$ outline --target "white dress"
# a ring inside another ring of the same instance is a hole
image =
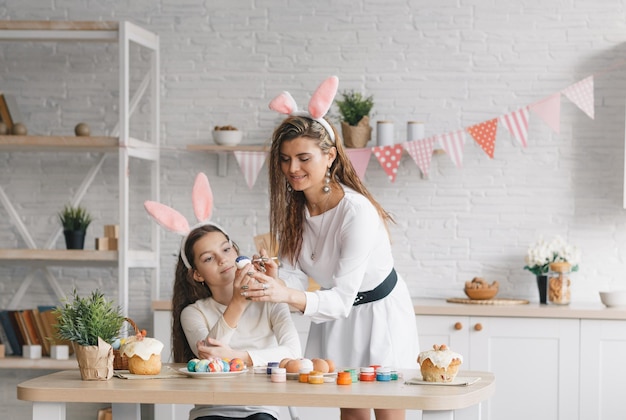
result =
[[[291,287],[306,290],[310,276],[323,288],[318,291],[305,293],[307,301],[304,315],[310,317],[312,321],[304,357],[312,358],[316,357],[332,359],[337,366],[358,368],[363,366],[378,365],[399,368],[418,368],[416,360],[419,353],[418,337],[413,306],[406,284],[399,274],[396,286],[387,297],[374,302],[353,306],[357,292],[369,291],[379,285],[390,273],[394,265],[388,233],[375,208],[367,198],[343,185],[345,195],[336,207],[320,215],[311,217],[306,209],[302,249],[295,268],[283,258],[279,276]],[[315,260],[310,259],[315,248]]]

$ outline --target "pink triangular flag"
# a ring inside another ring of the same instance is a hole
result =
[[[463,152],[465,140],[465,133],[463,130],[459,130],[459,131],[447,133],[442,135],[437,135],[437,138],[441,146],[448,155],[454,164],[459,168],[462,166],[463,156]]]
[[[594,80],[592,75],[566,88],[562,92],[567,98],[575,104],[592,119],[594,119]]]
[[[235,151],[233,152],[243,174],[249,188],[252,189],[255,183],[259,173],[267,157],[268,152],[258,151]]]
[[[529,106],[529,109],[545,121],[544,122],[556,133],[560,134],[560,92],[558,92],[536,103]]]
[[[363,181],[370,159],[372,151],[371,148],[345,148],[346,152],[359,178]]]
[[[380,164],[387,174],[391,182],[394,182],[397,174],[397,169],[399,166],[403,149],[401,145],[397,143],[397,145],[384,146],[378,147],[373,147],[372,150],[375,155],[379,161]]]
[[[500,118],[501,121],[508,130],[523,147],[527,147],[527,140],[529,116],[528,107],[518,109],[518,110],[502,116]]]
[[[498,119],[497,118],[465,128],[469,133],[485,152],[489,157],[493,159],[495,148],[495,142],[497,131],[497,127]]]
[[[434,144],[436,140],[435,136],[424,139],[411,141],[402,144],[403,146],[416,163],[424,175],[427,177],[432,159]]]

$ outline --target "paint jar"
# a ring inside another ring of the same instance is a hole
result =
[[[376,376],[375,369],[372,367],[361,367],[360,370],[359,380],[363,382],[374,381],[376,380]]]
[[[392,381],[397,380],[398,380],[399,375],[397,370],[392,369],[390,373],[391,379]]]
[[[269,375],[272,373],[272,368],[278,368],[279,366],[279,362],[268,362],[267,367],[266,373]]]
[[[301,369],[299,372],[299,382],[304,383],[308,383],[309,373],[310,373],[310,369]]]
[[[358,382],[359,378],[358,370],[353,368],[351,368],[343,370],[350,373],[352,382]]]
[[[308,375],[308,383],[311,384],[323,384],[324,382],[324,377],[322,372],[318,371],[310,371]]]
[[[272,369],[270,380],[271,378],[271,382],[275,382],[277,383],[282,382],[286,382],[286,368],[274,367]]]
[[[391,369],[386,367],[381,367],[376,370],[376,380],[386,382],[391,381]]]
[[[337,377],[337,384],[340,385],[350,385],[352,382],[352,377],[350,372],[344,371],[342,372],[338,372]]]

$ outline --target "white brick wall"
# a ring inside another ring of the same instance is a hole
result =
[[[502,296],[538,299],[532,275],[522,269],[526,247],[541,235],[560,234],[583,249],[583,261],[574,281],[573,301],[597,301],[598,289],[626,286],[623,270],[626,248],[626,218],[622,203],[626,78],[623,60],[626,35],[626,10],[619,0],[500,1],[462,0],[433,2],[422,0],[284,2],[280,1],[183,1],[83,2],[68,0],[45,5],[34,0],[9,0],[0,4],[1,19],[131,20],[160,34],[162,70],[162,200],[191,216],[189,192],[194,173],[204,170],[210,178],[217,202],[215,216],[241,244],[245,252],[251,252],[253,235],[267,231],[267,181],[263,170],[254,191],[249,191],[231,155],[227,177],[218,177],[216,155],[186,152],[186,144],[211,143],[210,131],[214,125],[232,124],[245,131],[245,143],[265,142],[279,118],[266,105],[281,90],[289,90],[302,106],[319,82],[331,73],[340,76],[340,90],[355,89],[375,96],[374,118],[395,120],[397,139],[404,139],[406,120],[424,120],[427,135],[439,134],[491,119],[552,94],[587,76],[595,74],[596,120],[591,120],[563,97],[561,133],[557,135],[532,114],[528,149],[521,149],[502,126],[499,130],[493,161],[468,137],[463,168],[457,170],[445,154],[434,157],[429,180],[424,180],[412,159],[405,154],[395,183],[390,183],[374,157],[370,162],[365,183],[399,223],[392,229],[397,270],[407,279],[412,296],[446,297],[461,294],[463,282],[477,275],[500,280]],[[94,134],[105,134],[115,125],[117,60],[115,45],[0,43],[0,90],[16,95],[31,133],[72,134],[75,123],[88,121]],[[95,157],[90,155],[0,153],[0,181],[39,243],[43,243],[56,226],[55,212],[65,203]],[[97,217],[88,234],[88,244],[116,219],[117,207],[112,197],[117,189],[116,160],[111,158],[84,202]],[[115,270],[56,270],[68,292],[75,284],[86,291],[96,285],[116,294]],[[148,279],[140,273],[132,283],[131,315],[143,323],[150,323]],[[24,267],[1,265],[0,306],[5,306],[27,272]],[[163,232],[163,295],[169,297],[177,239]],[[0,247],[24,246],[2,207],[0,211]],[[50,293],[42,277],[23,304],[51,303]],[[132,210],[141,217],[145,186],[139,186]]]
[[[457,169],[444,154],[434,157],[430,179],[424,180],[410,157],[405,154],[395,183],[390,183],[374,158],[370,161],[366,184],[398,221],[392,232],[398,269],[408,281],[413,296],[457,296],[464,281],[478,275],[500,280],[503,296],[537,299],[531,274],[522,270],[525,248],[540,235],[564,235],[583,249],[583,262],[574,282],[574,300],[597,300],[597,289],[626,284],[620,273],[626,236],[620,232],[626,222],[622,207],[625,78],[620,63],[626,29],[623,2],[615,1],[504,2],[466,1],[445,2],[407,1],[318,2],[315,6],[296,2],[248,2],[234,6],[229,2],[137,2],[120,8],[115,2],[102,2],[95,7],[70,0],[48,9],[30,0],[0,6],[0,16],[6,19],[130,19],[158,33],[161,37],[163,146],[162,198],[190,215],[189,190],[193,174],[203,169],[210,176],[217,202],[216,215],[248,252],[252,247],[251,236],[267,230],[267,183],[264,170],[253,192],[248,190],[231,155],[227,177],[217,177],[217,156],[184,151],[187,144],[209,142],[213,125],[233,124],[246,132],[245,143],[264,142],[280,118],[266,108],[270,98],[287,88],[303,106],[315,86],[327,75],[338,74],[341,89],[355,89],[375,96],[373,126],[378,118],[394,120],[397,139],[404,139],[407,120],[425,121],[427,135],[444,133],[493,118],[541,99],[593,73],[596,77],[596,120],[591,120],[563,97],[561,133],[556,135],[532,113],[528,149],[521,149],[502,126],[499,130],[493,161],[468,137],[463,168]],[[105,134],[115,125],[117,48],[105,44],[2,43],[0,47],[0,88],[17,96],[31,133],[71,133],[76,122],[88,121],[94,134]],[[40,244],[56,226],[55,209],[60,208],[96,156],[87,155],[1,153],[0,180]],[[85,203],[97,216],[87,238],[90,246],[104,224],[115,222],[116,160],[110,158]],[[62,269],[65,288],[101,285],[115,293],[115,271]],[[168,297],[177,239],[163,232],[163,293]],[[24,275],[24,267],[3,266],[0,303],[5,305]],[[149,292],[143,279],[132,287],[137,295],[131,305],[137,318],[149,320]],[[23,246],[4,209],[0,209],[0,247]],[[42,283],[29,294],[30,303],[49,303],[49,291]],[[140,218],[145,186],[139,185],[133,208]]]

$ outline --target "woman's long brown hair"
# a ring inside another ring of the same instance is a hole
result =
[[[173,287],[172,308],[172,352],[175,363],[185,363],[191,359],[196,357],[188,343],[181,324],[180,317],[182,310],[187,306],[201,299],[204,299],[212,296],[210,289],[204,282],[201,283],[194,280],[193,275],[195,268],[195,256],[193,250],[194,244],[201,238],[208,233],[217,232],[223,233],[227,240],[230,240],[227,234],[217,227],[209,224],[198,227],[191,231],[186,240],[184,250],[188,260],[192,267],[188,270],[179,254],[175,275],[175,279]],[[236,244],[232,243],[238,255],[239,250]]]
[[[386,227],[389,222],[394,222],[392,216],[377,202],[366,188],[358,176],[343,146],[342,141],[335,127],[331,125],[337,142],[333,142],[325,128],[319,123],[307,117],[291,116],[285,119],[275,130],[272,136],[269,164],[270,210],[270,231],[273,250],[278,245],[279,254],[294,264],[299,256],[302,245],[302,241],[306,200],[303,192],[288,189],[288,182],[281,170],[281,143],[300,137],[306,138],[316,141],[323,153],[328,153],[331,148],[335,147],[337,151],[337,156],[330,169],[331,175],[331,182],[338,182],[343,184],[363,195],[374,205]]]

